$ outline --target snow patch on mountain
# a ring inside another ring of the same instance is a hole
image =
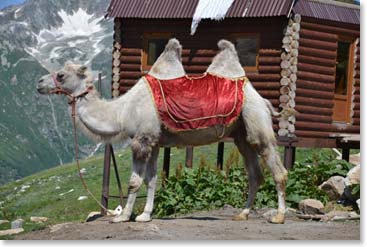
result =
[[[68,60],[86,64],[90,64],[94,57],[104,50],[109,48],[100,42],[108,36],[113,37],[111,32],[106,33],[102,24],[103,22],[103,17],[96,17],[92,14],[89,14],[84,10],[80,8],[70,14],[61,9],[58,14],[62,20],[62,24],[60,26],[49,29],[43,29],[37,34],[33,33],[37,41],[37,45],[33,47],[29,47],[25,48],[26,52],[37,59],[47,70],[54,70],[58,69]]]

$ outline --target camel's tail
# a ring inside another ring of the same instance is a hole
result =
[[[271,113],[272,116],[276,117],[280,117],[281,115],[281,113],[277,112],[274,108],[270,101],[266,99],[264,99],[266,105]]]

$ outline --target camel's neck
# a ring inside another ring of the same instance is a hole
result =
[[[76,112],[77,116],[78,124],[82,131],[93,139],[97,141],[111,142],[114,139],[119,139],[119,141],[123,141],[124,138],[127,138],[127,133],[125,133],[123,126],[123,119],[120,118],[124,109],[123,97],[112,101],[107,101],[100,98],[98,93],[94,90],[88,94],[84,97],[79,99],[76,104]]]

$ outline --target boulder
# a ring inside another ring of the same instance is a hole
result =
[[[30,221],[33,222],[38,223],[42,223],[48,221],[48,218],[46,217],[40,217],[32,216],[31,218],[30,216]]]
[[[355,194],[353,194],[353,188],[359,185],[360,183],[360,165],[356,165],[358,166],[353,167],[348,173],[345,179],[344,180],[345,188],[344,192],[343,197],[348,200],[354,202],[358,199],[360,198],[360,197],[359,193]]]
[[[5,224],[10,222],[7,220],[0,220],[0,225]]]
[[[346,186],[348,186],[348,187],[355,184],[360,184],[360,165],[358,165],[354,167],[348,172],[346,177],[344,181]]]
[[[11,229],[13,229],[22,228],[24,221],[23,219],[18,219],[16,220],[11,222]]]
[[[319,189],[323,190],[328,196],[331,200],[337,200],[341,197],[343,193],[345,188],[344,177],[340,176],[335,176],[331,177],[326,181],[319,186]]]
[[[317,200],[313,199],[305,199],[301,201],[300,201],[298,206],[300,211],[304,214],[324,214],[324,207],[323,203]]]
[[[5,236],[17,234],[22,232],[25,230],[22,228],[17,228],[15,229],[1,230],[0,232],[0,236]]]

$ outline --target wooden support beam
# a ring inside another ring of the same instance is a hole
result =
[[[349,162],[350,150],[348,147],[346,147],[342,149],[342,159],[348,162]]]
[[[296,147],[292,146],[285,146],[284,149],[284,166],[287,170],[291,169],[294,165],[295,159],[295,155]]]
[[[103,179],[102,184],[102,193],[101,204],[106,208],[108,208],[109,188],[110,182],[110,174],[111,154],[111,146],[110,144],[106,144],[105,146],[104,159]],[[108,213],[102,207],[101,209],[101,213],[102,215],[106,215]]]
[[[186,167],[191,168],[193,167],[193,147],[189,146],[191,147],[186,147],[186,158],[185,163]]]
[[[217,156],[217,168],[223,170],[224,154],[224,142],[220,142],[218,143]]]
[[[163,170],[165,174],[166,179],[167,178],[169,177],[170,163],[170,157],[171,149],[170,147],[166,147],[165,149],[164,147],[164,157],[163,166]]]

